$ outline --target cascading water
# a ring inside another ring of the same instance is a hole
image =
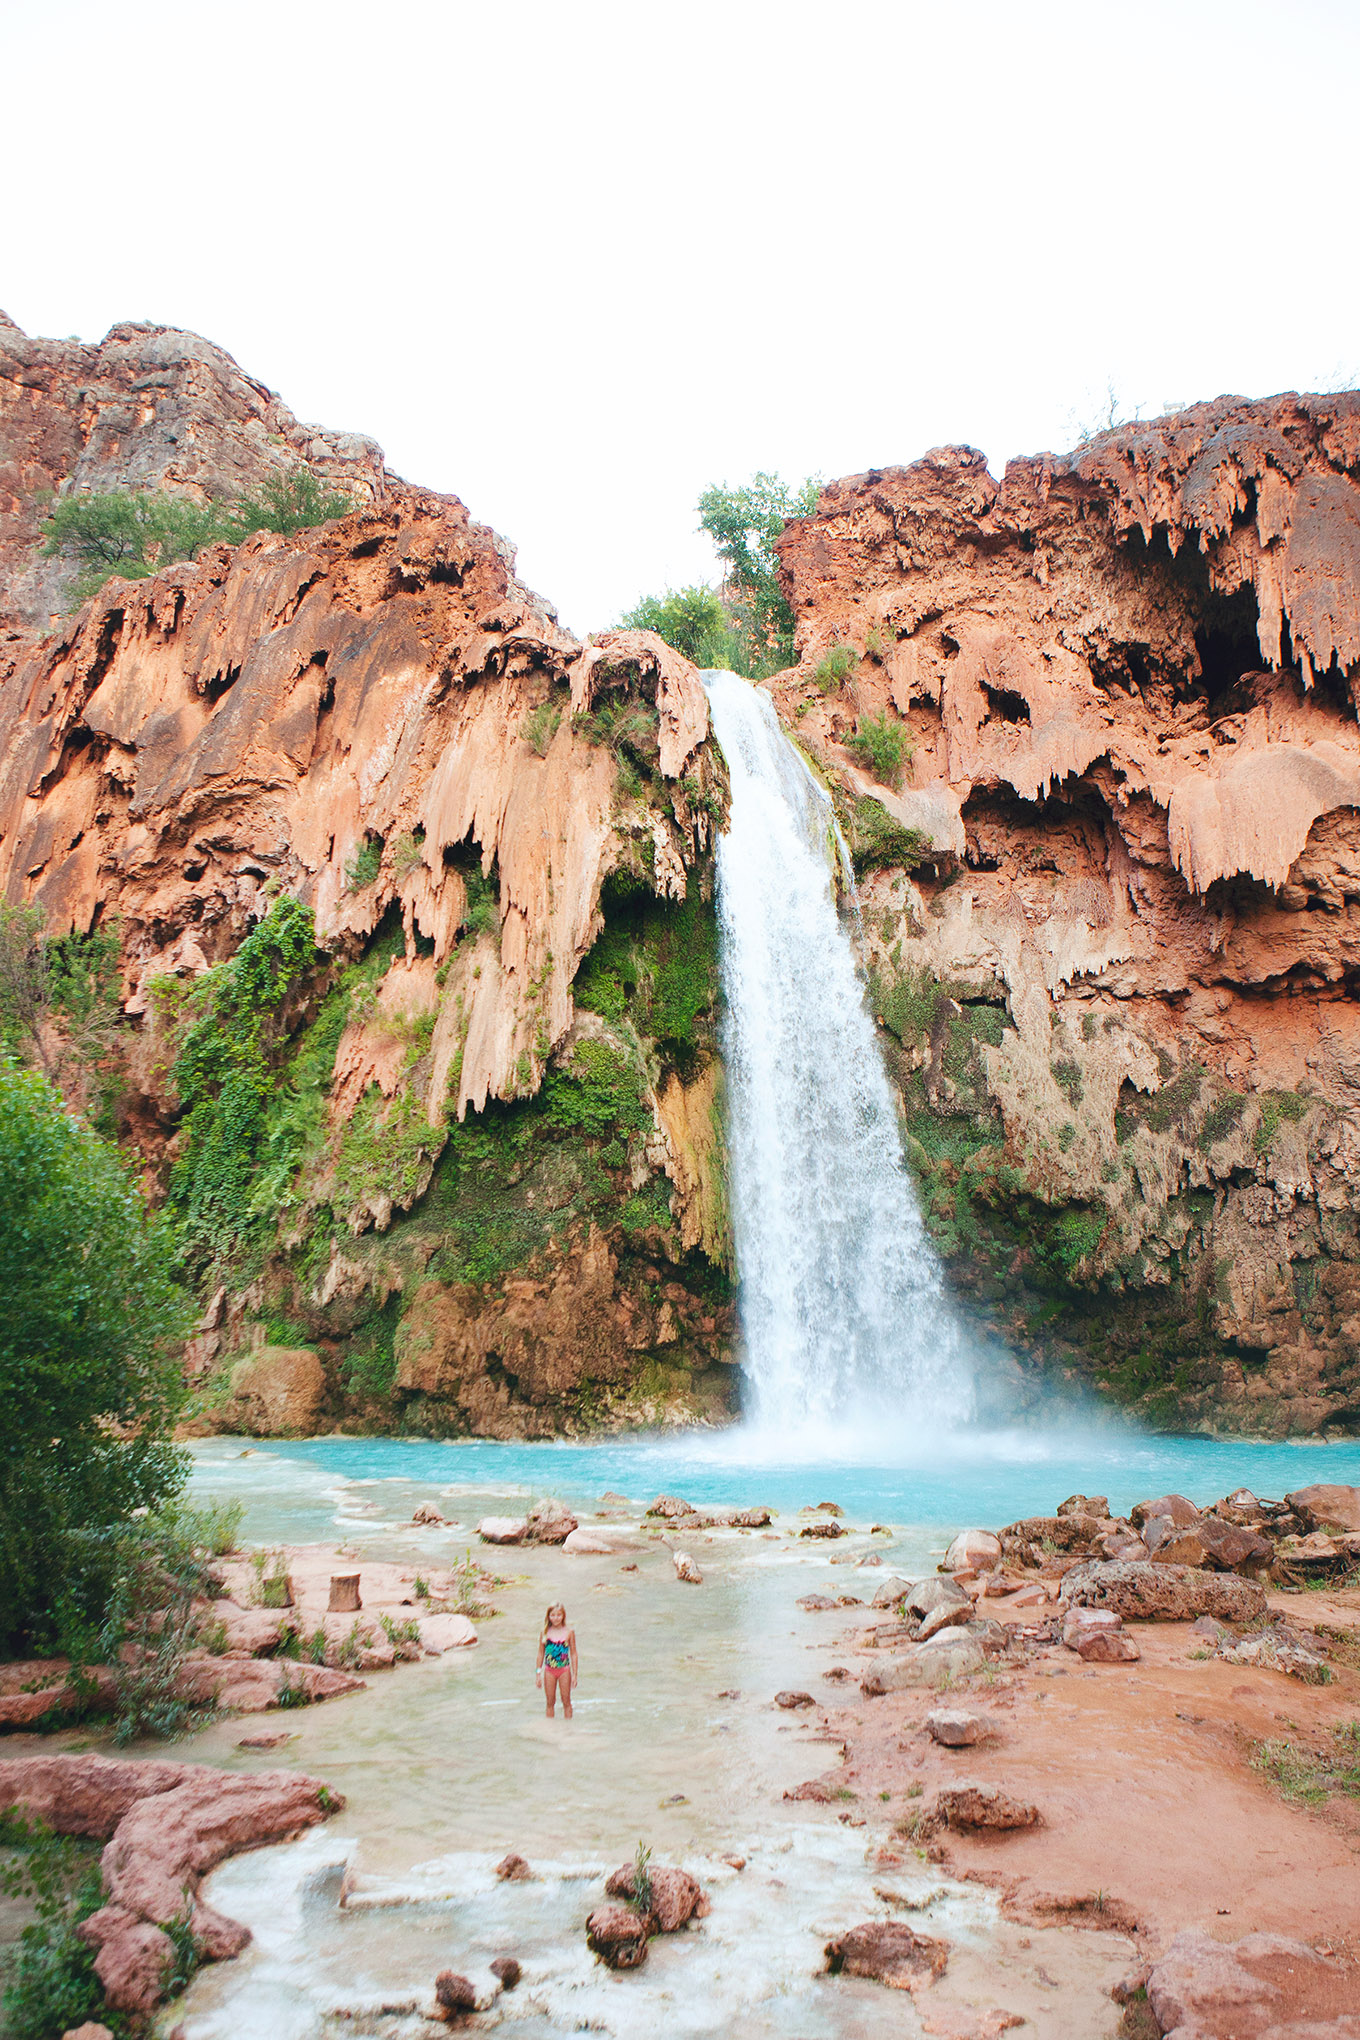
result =
[[[850,940],[837,915],[828,851],[839,840],[829,800],[781,730],[768,694],[731,673],[705,674],[712,719],[731,777],[731,823],[718,844],[717,869],[733,1216],[747,1370],[757,1424],[786,1441],[805,1427],[885,1430],[955,1422],[971,1414],[971,1382],[959,1330],[906,1173],[896,1111]]]

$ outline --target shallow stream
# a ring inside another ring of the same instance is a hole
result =
[[[501,1953],[520,1959],[525,1981],[489,2015],[514,2035],[682,2033],[853,2040],[927,2032],[906,1994],[820,1974],[824,1942],[860,1920],[896,1916],[953,1944],[948,1974],[921,2001],[927,2017],[998,2004],[1023,2015],[1039,2040],[1112,2035],[1119,2017],[1106,1992],[1129,1958],[1120,1937],[1063,1928],[1025,1934],[1001,1921],[991,1892],[946,1881],[908,1848],[900,1868],[876,1860],[906,1806],[786,1802],[784,1790],[837,1764],[816,1709],[789,1715],[771,1704],[781,1687],[841,1698],[824,1678],[857,1614],[805,1614],[795,1601],[810,1591],[873,1595],[872,1552],[901,1572],[932,1568],[954,1529],[1048,1511],[1070,1491],[1107,1492],[1113,1509],[1173,1487],[1204,1503],[1245,1481],[1269,1496],[1312,1480],[1360,1481],[1360,1446],[1280,1446],[1134,1437],[1114,1431],[918,1442],[918,1465],[800,1465],[761,1454],[746,1431],[584,1446],[338,1439],[271,1445],[219,1439],[194,1447],[196,1494],[243,1499],[245,1540],[272,1545],[323,1541],[436,1571],[477,1548],[475,1522],[552,1493],[593,1517],[635,1525],[656,1492],[679,1492],[695,1503],[769,1503],[784,1533],[720,1531],[683,1539],[706,1574],[702,1588],[679,1584],[661,1538],[608,1558],[480,1547],[485,1562],[509,1577],[475,1648],[370,1677],[366,1692],[297,1713],[218,1723],[171,1753],[240,1768],[301,1767],[347,1795],[345,1812],[301,1841],[235,1859],[209,1880],[208,1898],[255,1930],[242,1959],[204,1970],[174,2014],[186,2040],[322,2040],[322,2036],[429,2032],[417,2015],[439,1970],[450,1966],[490,1990],[489,1963]],[[588,1956],[582,1928],[608,1869],[629,1859],[638,1841],[698,1874],[714,1904],[702,1926],[654,1945],[642,1971],[612,1976]],[[544,1605],[561,1596],[578,1635],[583,1673],[574,1723],[546,1722],[532,1670]],[[836,1500],[854,1533],[829,1545],[790,1542],[797,1510]],[[514,1849],[539,1873],[532,1883],[498,1884],[492,1867]],[[292,1731],[280,1750],[244,1752],[238,1737],[261,1728]],[[435,1500],[452,1527],[416,1529],[409,1518],[419,1501]]]

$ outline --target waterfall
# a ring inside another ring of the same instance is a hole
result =
[[[729,672],[705,674],[712,721],[731,773],[731,817],[716,854],[732,1207],[745,1357],[757,1425],[779,1436],[835,1424],[859,1431],[956,1421],[971,1412],[971,1386],[959,1331],[905,1166],[897,1114],[849,935],[841,924],[832,887],[832,861],[843,852],[829,800],[779,726],[769,694]]]

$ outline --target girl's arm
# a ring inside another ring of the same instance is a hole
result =
[[[569,1645],[572,1680],[574,1684],[579,1682],[579,1661],[575,1634],[574,1629],[569,1632]]]
[[[545,1653],[545,1640],[541,1635],[539,1644],[536,1665],[536,1685],[541,1686],[542,1682]]]

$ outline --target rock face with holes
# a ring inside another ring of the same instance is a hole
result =
[[[1110,1397],[1157,1418],[1273,1433],[1352,1428],[1360,1409],[1360,1127],[1350,1078],[1360,1046],[1360,729],[1360,394],[1220,400],[1099,435],[1068,456],[1012,460],[999,483],[967,446],[831,484],[780,542],[786,588],[798,619],[800,665],[773,683],[778,709],[829,774],[861,874],[865,955],[931,1228],[961,1289],[1024,1355],[1079,1372]],[[822,662],[836,645],[850,648],[843,679]]]
[[[721,1417],[732,1402],[733,1317],[718,1118],[712,848],[727,789],[698,674],[652,634],[617,632],[583,646],[515,576],[512,551],[457,501],[400,482],[371,442],[306,428],[217,348],[191,334],[119,326],[98,349],[30,339],[0,323],[0,614],[14,626],[0,636],[0,898],[42,912],[48,937],[118,936],[96,1057],[53,1009],[43,1043],[73,1103],[118,1091],[118,1133],[163,1185],[187,1140],[174,1070],[192,988],[289,899],[309,910],[319,950],[265,1020],[271,1090],[306,1115],[310,1131],[279,1172],[266,1130],[249,1136],[239,1234],[264,1226],[271,1255],[261,1283],[211,1293],[188,1363],[209,1385],[203,1424],[289,1431],[337,1420],[498,1436],[546,1435],[577,1424]],[[35,552],[43,490],[148,487],[201,499],[239,493],[301,463],[354,500],[353,514],[290,536],[267,530],[136,581],[111,580],[81,608],[64,614],[59,566]],[[288,1330],[258,1356],[271,1312]],[[245,1250],[227,1225],[210,1250]]]

